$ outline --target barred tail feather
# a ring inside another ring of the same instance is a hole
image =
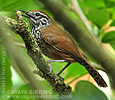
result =
[[[98,72],[99,71],[95,71],[97,70],[87,61],[82,61],[82,63],[81,64],[86,68],[89,73],[100,87],[107,87],[107,85],[103,78],[102,77]]]

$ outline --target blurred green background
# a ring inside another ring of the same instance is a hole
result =
[[[85,15],[89,21],[96,36],[101,40],[98,41],[101,41],[104,48],[110,55],[115,57],[115,6],[115,0],[78,0],[80,6]],[[28,81],[21,72],[18,68],[18,67],[7,55],[3,46],[2,45],[2,37],[0,37],[0,76],[1,74],[0,83],[0,94],[1,100],[41,100],[38,98],[28,98],[25,96],[29,96],[32,94],[29,94],[32,89]],[[91,78],[87,73],[86,69],[78,63],[74,63],[69,66],[62,74],[67,84],[70,83],[71,86],[76,96],[77,100],[107,100],[107,97],[101,90],[96,87],[94,82]],[[40,10],[45,12],[52,18],[54,17],[53,16],[39,0],[0,0],[0,15],[3,16],[7,16],[11,18],[16,19],[15,12],[16,14],[16,10],[23,10],[27,11],[32,10]],[[26,48],[24,48],[19,45],[19,51],[17,51],[17,58],[21,51],[23,55],[21,55],[23,59],[24,58],[27,59],[29,67],[29,68],[32,72],[36,68],[33,62],[29,56],[27,55]],[[49,90],[46,91],[50,91],[50,94],[46,93],[42,90],[41,90],[43,95],[47,95],[52,94],[52,95],[57,96],[58,95],[52,91],[51,86],[48,86],[48,82],[47,82],[36,75],[34,76],[39,80],[35,82],[41,81],[41,87],[44,86]],[[8,31],[12,38],[14,42],[23,44],[24,43],[20,36],[16,34],[11,31]],[[55,73],[57,73],[67,64],[65,63],[53,63],[51,64]],[[70,0],[60,0],[65,6],[69,7],[70,3],[71,4]],[[72,14],[72,16],[76,19],[78,19],[77,15],[68,8],[68,13]],[[92,62],[97,63],[95,60],[88,55],[90,58]],[[109,100],[110,98],[111,100],[113,95],[112,94],[108,96]],[[57,98],[55,97],[51,100],[57,100]],[[46,60],[50,59],[44,56],[44,57]],[[26,18],[24,20],[29,24]],[[61,28],[62,26],[56,22]],[[2,93],[3,90],[5,90],[5,93]],[[88,80],[86,81],[79,81],[81,80]],[[3,87],[4,83],[5,85],[4,89]],[[23,92],[27,90],[27,93]],[[24,96],[22,98],[21,94],[22,95]],[[49,99],[45,98],[45,100]],[[89,83],[92,82],[93,84]],[[18,92],[21,91],[21,93]]]

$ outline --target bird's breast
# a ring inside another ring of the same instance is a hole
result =
[[[32,33],[34,37],[36,42],[37,42],[38,46],[40,45],[41,36],[41,32],[40,32],[39,28],[35,27],[33,27],[31,31],[31,33]]]

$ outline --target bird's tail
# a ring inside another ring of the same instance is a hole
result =
[[[98,72],[89,62],[90,61],[84,61],[86,60],[82,61],[82,63],[79,63],[82,65],[86,68],[89,73],[100,87],[107,87],[107,85],[103,78],[102,77]]]

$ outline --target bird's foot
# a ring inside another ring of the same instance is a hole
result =
[[[48,64],[54,62],[68,62],[65,60],[47,60],[47,62]]]
[[[47,62],[50,67],[50,71],[47,73],[49,74],[53,71],[52,67],[50,63],[55,62],[68,62],[65,60],[47,60]]]

